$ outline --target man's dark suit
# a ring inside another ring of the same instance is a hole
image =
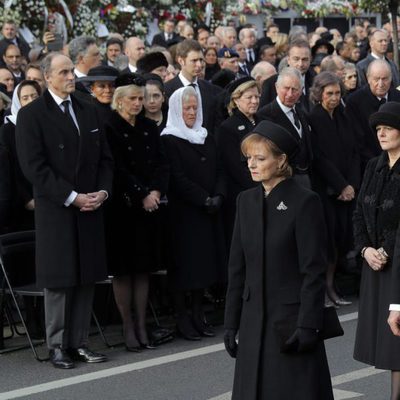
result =
[[[172,33],[172,38],[167,40],[166,41],[164,32],[162,32],[155,35],[152,40],[151,46],[159,46],[167,48],[172,45],[176,44],[183,40],[181,36],[179,36],[176,32]]]
[[[262,88],[260,102],[260,108],[272,102],[276,98],[277,94],[275,85],[277,81],[278,75],[274,75],[264,81]],[[312,85],[312,83],[314,76],[313,72],[309,69],[305,75],[305,83],[304,81],[305,89],[305,93],[300,98],[300,102],[304,112],[310,112],[309,90]]]
[[[199,79],[197,82],[200,91],[202,103],[203,117],[203,126],[207,129],[209,133],[213,134],[216,128],[217,115],[218,107],[218,95],[221,93],[222,89],[217,86],[210,83],[204,80]],[[170,97],[174,91],[184,86],[179,76],[177,76],[165,84],[165,92],[168,98]]]
[[[306,117],[300,107],[296,107],[296,111],[300,121],[302,129],[302,136],[301,140],[298,132],[280,106],[275,98],[272,102],[261,108],[257,113],[258,120],[268,120],[281,126],[291,133],[294,138],[299,142],[301,149],[297,156],[293,162],[295,175],[299,173],[296,169],[296,163],[300,161],[299,156],[301,157],[301,163],[303,168],[308,166],[308,175],[310,176],[312,172],[313,152],[311,129],[306,118]]]
[[[357,63],[356,68],[357,66],[358,82],[358,86],[361,87],[367,84],[367,80],[366,73],[369,65],[372,61],[376,60],[370,53],[368,56]],[[391,69],[392,75],[392,83],[390,87],[395,88],[400,85],[400,81],[399,72],[394,62],[386,58],[385,59],[389,64]]]
[[[47,90],[41,97],[19,111],[16,133],[17,151],[23,173],[32,184],[35,203],[37,285],[64,296],[64,303],[52,304],[50,310],[46,309],[46,328],[49,348],[77,348],[85,345],[90,318],[93,284],[107,276],[104,250],[105,246],[102,207],[95,211],[83,212],[73,205],[65,206],[65,202],[73,191],[80,193],[88,193],[105,190],[110,194],[112,186],[112,158],[101,127],[98,122],[96,111],[93,105],[81,101],[71,94],[72,105],[79,128],[79,132],[73,122],[61,109]],[[74,305],[67,307],[69,298]]]
[[[368,161],[372,158],[378,156],[381,152],[381,148],[378,141],[376,133],[369,127],[369,118],[373,113],[377,112],[381,104],[376,96],[373,95],[368,85],[366,85],[352,94],[347,98],[345,112],[353,123],[353,125],[358,151],[360,155],[362,170],[363,171]],[[400,102],[400,92],[395,89],[390,89],[388,93],[388,101]]]

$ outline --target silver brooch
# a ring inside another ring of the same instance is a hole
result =
[[[288,207],[284,204],[283,200],[277,207],[277,210],[284,211],[288,209]]]
[[[245,129],[245,126],[243,125],[239,126],[238,125],[238,130],[242,131],[243,130]]]

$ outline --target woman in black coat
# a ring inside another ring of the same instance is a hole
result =
[[[381,155],[373,159],[367,164],[354,215],[354,234],[356,248],[364,259],[360,292],[359,312],[354,355],[356,360],[372,365],[378,368],[392,371],[392,391],[391,400],[398,400],[400,396],[400,342],[399,338],[400,308],[400,228],[400,156],[400,103],[388,102],[381,106],[378,112],[370,117],[370,126],[377,131],[378,140],[383,151]],[[390,316],[388,321],[389,308]]]
[[[329,264],[327,274],[327,296],[336,306],[352,304],[337,294],[334,285],[334,278],[338,257],[346,255],[348,251],[353,250],[352,227],[351,219],[354,208],[355,191],[359,188],[360,176],[360,166],[359,157],[356,148],[351,124],[344,112],[344,108],[341,103],[342,88],[340,79],[335,75],[329,72],[323,72],[315,77],[311,92],[311,100],[315,105],[310,114],[309,120],[314,136],[315,143],[319,157],[324,158],[326,168],[316,171],[316,189],[319,193],[323,203],[328,230],[329,248]]]
[[[157,236],[160,201],[167,189],[169,169],[160,151],[158,130],[154,122],[140,115],[144,101],[145,83],[143,79],[133,74],[125,74],[118,78],[112,104],[114,111],[105,126],[105,131],[115,162],[113,195],[108,211],[107,225],[109,269],[109,273],[114,276],[113,283],[115,299],[122,318],[125,341],[127,351],[138,351],[139,347],[150,347],[146,329],[146,308],[148,295],[149,273],[157,268]],[[131,305],[133,301],[136,319],[134,324],[131,314]]]
[[[243,138],[253,129],[257,122],[256,113],[258,109],[260,94],[255,80],[249,77],[245,77],[237,80],[230,85],[228,90],[230,99],[228,109],[230,113],[230,117],[221,124],[217,132],[217,141],[218,149],[227,184],[227,196],[223,206],[224,216],[225,237],[229,249],[233,229],[236,207],[236,199],[238,194],[242,191],[251,188],[254,184],[240,149],[240,144]]]
[[[206,325],[202,305],[204,290],[219,281],[225,269],[225,247],[220,209],[225,193],[225,184],[218,166],[218,159],[216,145],[213,139],[202,126],[202,116],[201,103],[194,88],[187,86],[174,92],[170,99],[167,125],[162,134],[162,144],[171,167],[171,173],[168,197],[171,220],[171,238],[173,257],[173,268],[169,271],[174,292],[177,317],[177,330],[187,340],[199,340],[200,336],[214,336],[213,331]],[[188,315],[185,304],[185,295],[187,291],[191,291],[192,309],[192,319]]]
[[[232,400],[278,400],[285,399],[308,400],[334,400],[324,345],[318,334],[322,327],[324,303],[326,260],[325,226],[322,208],[318,195],[300,186],[291,177],[291,168],[288,161],[298,149],[297,141],[284,128],[268,121],[262,121],[242,143],[243,152],[247,158],[253,180],[263,184],[239,194],[236,217],[229,262],[229,278],[226,302],[224,343],[229,354],[237,358]],[[235,340],[239,332],[239,345]]]
[[[16,128],[17,116],[20,109],[30,103],[41,95],[41,89],[39,85],[36,81],[24,80],[16,87],[12,102],[11,113],[7,118],[5,123],[0,129],[0,144],[7,150],[9,159],[10,171],[12,177],[10,191],[11,200],[8,215],[8,231],[12,232],[17,231],[34,229],[34,203],[32,190],[32,186],[25,177],[21,169],[17,156],[15,133]]]

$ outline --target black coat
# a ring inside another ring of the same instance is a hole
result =
[[[159,191],[163,197],[167,189],[169,174],[169,169],[160,151],[158,128],[154,122],[142,116],[138,117],[134,127],[125,121],[115,110],[104,127],[108,141],[115,163],[113,197],[107,209],[107,235],[109,263],[109,272],[113,275],[124,275],[136,272],[147,272],[158,267],[157,262],[157,233],[159,218],[159,212],[146,212],[143,208],[142,200],[153,190]]]
[[[0,144],[0,234],[6,233],[8,229],[10,210],[12,202],[12,192],[11,187],[12,183],[11,170],[8,150],[4,146]]]
[[[168,192],[169,208],[171,220],[171,239],[174,265],[171,271],[172,285],[179,290],[189,290],[206,288],[220,280],[226,279],[226,255],[221,213],[219,212],[211,215],[206,212],[204,205],[207,198],[217,195],[226,196],[225,180],[218,164],[217,148],[213,137],[208,135],[204,144],[193,144],[186,140],[170,135],[164,135],[162,139],[163,147],[170,165],[171,171],[170,184]]]
[[[352,243],[352,226],[351,219],[354,205],[354,201],[348,202],[337,200],[341,192],[346,186],[350,185],[357,191],[360,186],[360,163],[351,122],[344,113],[344,109],[341,104],[334,110],[332,119],[322,105],[317,104],[310,114],[309,119],[314,134],[316,151],[328,167],[315,170],[314,178],[315,190],[320,194],[324,207],[330,243],[330,260],[334,263],[336,251],[343,255],[353,248]]]
[[[22,55],[28,59],[28,56],[31,49],[29,45],[23,38],[19,37],[16,38],[17,44],[20,50]],[[0,56],[1,64],[3,64],[3,56],[7,48],[10,44],[15,44],[11,40],[3,38],[0,42]]]
[[[301,163],[304,166],[304,160],[309,168],[309,174],[312,174],[312,166],[314,158],[314,155],[311,129],[304,111],[299,107],[295,106],[302,128],[302,136],[301,140],[298,132],[280,106],[275,98],[272,102],[259,109],[257,116],[259,120],[268,120],[281,126],[287,130],[299,143],[302,149],[303,149],[301,153],[303,159]],[[295,167],[297,160],[293,159],[293,166]],[[294,168],[294,172],[296,175],[296,168]]]
[[[104,189],[111,195],[112,183],[112,158],[103,131],[99,125],[96,112],[93,106],[87,103],[81,103],[71,94],[72,103],[80,131],[79,137],[72,121],[62,112],[47,90],[43,95],[19,111],[16,132],[17,151],[23,173],[32,184],[35,204],[36,249],[37,284],[41,287],[52,288],[69,287],[81,284],[90,284],[106,278],[106,270],[103,213],[102,208],[91,212],[82,212],[72,205],[66,208],[64,204],[71,192],[88,193]]]
[[[292,399],[294,392],[296,400],[333,400],[328,367],[323,342],[319,343],[315,350],[301,354],[284,354],[280,352],[275,324],[291,315],[297,315],[297,327],[321,329],[324,303],[326,260],[325,228],[322,208],[318,195],[300,186],[292,179],[287,179],[278,184],[265,199],[262,186],[242,192],[238,197],[237,212],[229,262],[229,278],[225,312],[225,329],[239,330],[239,343],[232,400],[255,400],[267,398],[271,400]]]
[[[229,247],[233,230],[234,221],[236,209],[236,199],[238,194],[242,191],[250,188],[256,185],[252,179],[245,159],[241,152],[240,146],[243,139],[254,127],[251,121],[243,114],[239,110],[235,109],[233,115],[223,122],[217,130],[217,142],[219,155],[226,178],[227,186],[227,196],[224,205],[224,222],[227,242]]]
[[[7,150],[8,154],[10,172],[12,179],[10,188],[11,202],[11,208],[9,209],[8,224],[9,231],[29,230],[34,229],[34,212],[26,209],[25,206],[29,201],[33,199],[32,185],[25,177],[22,172],[17,156],[15,133],[16,128],[14,124],[9,122],[0,128],[0,144]]]
[[[368,85],[366,85],[348,96],[346,103],[346,112],[350,120],[352,121],[361,162],[362,169],[363,171],[367,163],[371,158],[375,157],[381,153],[381,148],[378,141],[376,133],[369,127],[369,118],[373,113],[377,112],[380,106],[379,100],[372,93]],[[388,93],[388,101],[393,101],[400,102],[400,92],[394,89],[390,89]]]
[[[261,92],[260,103],[260,108],[270,103],[276,99],[277,94],[275,85],[277,81],[278,75],[274,75],[264,81]],[[309,99],[309,90],[312,85],[313,79],[315,75],[313,71],[310,68],[305,75],[305,80],[304,84],[305,88],[305,96],[303,93],[301,96],[299,102],[305,112],[309,112],[311,107]]]
[[[356,64],[358,77],[358,85],[361,87],[368,84],[367,77],[366,75],[368,67],[371,62],[376,59],[370,54],[368,56],[361,60]],[[391,87],[395,90],[400,83],[399,71],[393,61],[387,58],[384,59],[389,63],[391,69],[392,77]]]
[[[198,83],[201,96],[203,116],[203,126],[207,129],[208,133],[213,134],[216,129],[216,111],[218,107],[217,98],[222,89],[217,86],[210,83],[204,80],[199,79]],[[172,95],[174,91],[184,86],[178,75],[176,77],[169,81],[165,83],[165,92],[168,98]]]
[[[389,255],[388,262],[381,271],[373,271],[364,260],[362,271],[358,323],[354,355],[356,360],[375,366],[380,369],[395,370],[400,370],[400,342],[397,337],[393,335],[387,322],[390,304],[400,304],[400,261],[400,165],[399,161],[389,170],[387,153],[383,152],[380,156],[373,159],[368,163],[357,202],[356,210],[353,217],[354,227],[355,246],[358,252],[364,247],[372,247],[377,249],[382,246]]]

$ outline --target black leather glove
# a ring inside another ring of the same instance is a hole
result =
[[[290,337],[286,343],[288,352],[289,351],[306,352],[311,351],[315,348],[318,343],[319,339],[318,332],[316,329],[306,328],[297,328],[292,336]]]
[[[207,213],[212,214],[214,214],[218,212],[221,207],[223,201],[223,197],[220,195],[215,195],[217,196],[209,197],[207,198],[204,205],[207,212]]]
[[[228,329],[224,331],[224,342],[225,348],[228,353],[232,358],[236,358],[237,353],[238,345],[236,341],[236,330],[230,329]]]

